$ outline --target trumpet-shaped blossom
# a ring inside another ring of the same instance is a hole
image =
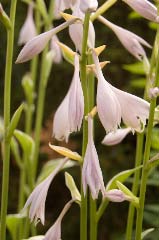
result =
[[[66,11],[65,10],[73,7],[77,0],[55,0],[54,7],[54,18],[57,19],[61,18],[60,12]]]
[[[63,218],[71,206],[74,200],[70,200],[65,206],[62,211],[58,218],[51,228],[49,229],[45,235],[44,239],[42,240],[61,240],[61,223]]]
[[[157,10],[156,6],[153,5],[150,1],[146,0],[122,0],[127,4],[134,10],[140,14],[140,15],[149,20],[152,21],[159,23],[158,11]]]
[[[81,52],[82,50],[82,45],[83,31],[83,27],[82,23],[76,23],[69,26],[69,33],[72,40],[75,45],[77,51]],[[88,41],[88,47],[93,48],[94,48],[95,44],[95,32],[94,27],[91,21],[89,24]],[[74,8],[73,9],[73,13],[71,14],[77,17],[78,17],[83,20],[84,19],[84,15],[81,11],[78,5],[80,4],[76,4]]]
[[[20,33],[18,43],[20,45],[25,44],[30,40],[36,36],[36,29],[33,17],[33,5],[31,4],[29,4],[27,15],[26,19],[20,31]]]
[[[21,51],[17,58],[16,63],[20,63],[25,62],[31,59],[42,51],[46,46],[49,41],[54,35],[60,31],[61,31],[77,20],[76,18],[69,20],[66,22],[56,27],[35,37],[28,42],[26,44]]]
[[[114,133],[114,131],[107,134],[104,139],[103,138],[102,144],[110,146],[118,144],[127,136],[127,134],[131,132],[131,128],[125,128],[121,129],[117,129]]]
[[[104,18],[105,17],[99,16],[98,19],[104,24],[110,28],[116,35],[124,47],[134,56],[139,60],[143,60],[142,59],[147,56],[146,55],[144,48],[141,46],[143,45],[147,47],[151,48],[151,47],[145,40],[133,33],[127,30],[112,23]]]
[[[100,189],[104,197],[105,195],[105,190],[102,173],[99,163],[99,161],[96,149],[94,144],[93,137],[93,122],[91,117],[89,115],[88,118],[88,142],[84,159],[83,167],[82,171],[82,175],[83,189],[85,195],[87,190],[87,185],[89,186],[93,199],[97,199]]]
[[[68,141],[69,134],[72,132],[80,130],[82,122],[84,111],[84,98],[81,84],[79,74],[79,57],[76,53],[74,63],[75,68],[74,73],[74,74],[70,87],[66,96],[60,105],[55,114],[53,124],[53,134],[57,140],[64,140]]]
[[[29,217],[31,221],[35,221],[35,223],[37,223],[39,218],[44,226],[45,216],[45,203],[49,187],[53,179],[61,169],[64,165],[68,159],[69,158],[65,158],[54,170],[50,175],[35,188],[29,197],[24,207],[24,209],[30,206],[29,213]]]
[[[96,11],[96,10],[98,6],[98,1],[96,0],[81,0],[80,3],[80,8],[84,13],[87,12],[92,12]]]
[[[59,40],[57,36],[55,35],[54,35],[51,40],[50,48],[52,53],[53,53],[54,58],[53,59],[54,63],[58,63],[57,64],[61,62],[62,60],[62,54],[61,49],[59,45],[59,44],[56,43],[60,41]]]
[[[143,129],[146,123],[146,119],[148,119],[149,113],[149,108],[150,106],[148,102],[136,96],[120,90],[114,87],[106,81],[101,70],[98,58],[94,52],[93,56],[96,67],[96,74],[98,79],[97,92],[97,109],[100,120],[106,131],[108,133],[116,130],[120,124],[122,118],[123,122],[129,127],[133,130],[140,132],[144,130]]]

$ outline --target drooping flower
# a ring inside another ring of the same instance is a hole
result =
[[[109,199],[109,201],[114,202],[122,202],[130,199],[129,196],[125,195],[121,190],[115,189],[111,189],[113,190],[110,190],[105,193],[105,197]]]
[[[42,51],[46,46],[49,41],[53,36],[54,35],[60,31],[61,31],[67,27],[71,24],[73,24],[77,19],[75,18],[70,20],[56,27],[35,37],[28,42],[26,44],[21,51],[17,58],[16,63],[22,63],[27,61],[31,59]]]
[[[134,56],[139,60],[143,60],[142,59],[147,56],[146,55],[144,48],[141,46],[143,45],[149,48],[151,48],[151,47],[145,40],[133,33],[127,30],[112,23],[103,17],[101,16],[99,16],[98,19],[104,24],[110,28],[116,35],[125,48]]]
[[[56,43],[60,41],[59,40],[57,36],[55,35],[54,35],[51,40],[50,48],[52,53],[53,53],[53,62],[59,64],[62,60],[62,54],[60,46]]]
[[[57,19],[61,18],[60,12],[66,11],[65,10],[70,8],[75,4],[77,0],[55,0],[54,7],[54,18]]]
[[[149,20],[152,21],[159,23],[159,19],[158,12],[156,6],[153,5],[150,1],[146,0],[122,0],[127,4],[134,10],[140,14],[140,15]]]
[[[81,84],[79,74],[79,57],[77,54],[75,55],[74,66],[75,66],[74,75],[69,89],[67,94],[57,110],[54,117],[53,126],[53,135],[56,139],[60,140],[64,140],[68,141],[69,134],[75,131],[75,132],[80,130],[82,122],[84,111],[84,98]]]
[[[75,45],[77,52],[78,50],[81,54],[82,49],[82,45],[83,31],[83,27],[82,23],[76,23],[69,26],[69,33],[72,40]],[[91,21],[89,24],[88,41],[88,47],[93,48],[94,48],[95,44],[95,32],[94,27]],[[78,5],[77,3],[73,9],[72,15],[78,17],[83,20],[84,19],[84,15],[81,11],[79,7],[79,3]]]
[[[88,12],[92,12],[96,11],[96,10],[98,6],[98,1],[96,0],[81,0],[80,3],[80,7],[81,11],[85,12],[84,13]]]
[[[148,119],[149,111],[150,104],[146,101],[136,96],[120,90],[114,87],[106,81],[101,70],[98,58],[94,51],[93,56],[96,68],[96,74],[98,79],[97,92],[97,109],[100,120],[106,131],[108,133],[116,130],[120,124],[122,117],[122,119],[126,126],[130,127],[131,129],[139,132],[143,131],[144,127],[146,123],[146,119]]]
[[[20,33],[18,43],[20,45],[25,44],[30,40],[36,36],[36,29],[33,17],[33,5],[31,4],[29,4],[27,15],[26,19],[20,31]]]
[[[100,189],[104,197],[105,195],[105,190],[102,173],[99,163],[99,161],[96,149],[94,144],[93,137],[93,122],[91,117],[89,115],[88,118],[88,142],[84,159],[83,167],[82,172],[82,179],[84,194],[86,194],[87,188],[87,186],[89,186],[93,199],[97,199]]]
[[[45,235],[44,239],[42,240],[61,240],[61,223],[63,218],[71,206],[74,201],[75,200],[70,200],[65,206],[62,211],[58,218],[51,228],[49,229]]]
[[[36,224],[40,218],[42,224],[44,225],[45,217],[45,203],[49,187],[53,179],[61,169],[64,165],[68,159],[69,158],[65,158],[54,170],[50,175],[35,188],[29,197],[24,207],[25,210],[29,205],[30,207],[29,212],[29,216],[30,220],[35,222]]]
[[[118,144],[127,136],[127,134],[131,132],[131,128],[129,126],[128,128],[118,129],[114,132],[114,131],[107,134],[104,139],[103,138],[102,144],[110,146]]]

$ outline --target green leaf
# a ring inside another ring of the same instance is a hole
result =
[[[9,214],[8,216],[7,214],[6,223],[7,227],[12,237],[12,239],[17,239],[18,230],[21,222],[26,216],[25,214]]]
[[[80,204],[81,200],[81,195],[75,183],[73,178],[69,173],[65,172],[65,181],[66,185],[70,191],[72,198],[72,199],[76,199],[78,204]]]
[[[23,102],[15,112],[12,118],[8,128],[8,137],[10,140],[12,136],[14,131],[15,130],[17,126],[23,110],[24,108],[24,104]]]
[[[141,239],[143,240],[147,235],[153,231],[154,231],[154,228],[149,228],[151,229],[148,229],[143,232],[142,231]]]
[[[31,159],[34,151],[35,145],[34,140],[27,134],[19,130],[15,130],[14,133],[14,135],[18,140],[24,152],[26,152],[26,154],[30,156],[30,160]]]
[[[60,159],[56,159],[48,161],[43,167],[39,175],[37,180],[37,184],[44,180],[45,178],[49,176],[49,173],[50,175],[52,171],[53,173],[53,171],[63,160],[63,158],[58,158]],[[65,169],[70,168],[75,166],[79,166],[77,164],[77,162],[70,160],[68,161],[67,161],[62,169]]]
[[[130,72],[131,73],[139,75],[145,75],[145,73],[144,66],[142,62],[136,62],[136,63],[125,65],[123,65],[123,69],[124,69]]]
[[[116,182],[116,181],[120,181],[122,183],[126,181],[131,175],[142,168],[142,166],[139,166],[139,167],[123,171],[114,176],[107,184],[106,187],[106,191],[108,191],[117,187]]]
[[[140,79],[135,79],[130,81],[130,86],[131,86],[138,89],[139,87],[139,89],[143,89],[145,86],[146,79],[144,78],[138,78]]]

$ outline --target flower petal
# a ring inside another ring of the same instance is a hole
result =
[[[106,135],[102,142],[102,144],[110,146],[118,144],[126,137],[129,132],[131,132],[131,128],[125,128],[123,129],[118,129],[114,132],[111,132]]]

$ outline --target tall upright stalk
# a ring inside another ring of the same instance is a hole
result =
[[[48,51],[48,45],[43,52],[42,57],[40,78],[40,82],[38,92],[38,98],[36,115],[35,128],[35,148],[33,160],[34,161],[33,172],[34,178],[35,180],[37,170],[38,160],[39,151],[40,141],[40,135],[42,124],[44,108],[44,103],[46,91],[48,77],[47,74],[47,66],[46,55]],[[49,8],[49,20],[46,24],[45,29],[45,31],[49,30],[49,28],[51,28],[52,19],[54,4],[54,0],[51,0]]]
[[[148,161],[150,157],[151,138],[152,131],[153,125],[154,116],[156,104],[156,98],[153,98],[150,103],[150,109],[148,125],[147,130],[145,148],[144,154],[143,167],[141,180],[140,193],[140,203],[139,201],[140,207],[137,212],[136,230],[136,234],[135,239],[137,240],[141,240],[142,226],[143,219],[144,205],[145,201],[146,187],[149,170],[148,169]],[[155,87],[159,85],[159,49],[156,51],[158,52],[157,57],[155,77],[155,81],[153,87]]]
[[[81,56],[80,69],[80,73],[82,85],[83,90],[85,107],[84,112],[84,116],[88,114],[89,110],[88,94],[87,77],[86,69],[87,61],[87,43],[88,37],[89,25],[90,13],[86,13],[84,21],[83,32],[82,51]],[[82,184],[82,181],[81,183],[81,204],[80,227],[80,239],[83,240],[87,240],[87,194],[84,196]],[[88,140],[88,125],[86,120],[84,118],[83,123],[83,139],[82,154],[83,159],[84,157]]]
[[[10,157],[10,140],[8,137],[7,133],[8,127],[10,123],[10,114],[11,94],[11,79],[12,73],[13,55],[14,35],[15,16],[17,3],[17,0],[12,0],[11,3],[10,14],[11,28],[7,30],[7,47],[6,62],[5,75],[4,96],[4,139],[3,144],[4,152],[3,157],[4,155],[3,162],[3,168],[2,185],[2,189],[1,208],[1,212],[0,233],[0,239],[2,240],[6,240],[6,220],[8,201],[8,197],[9,181],[9,177]]]

